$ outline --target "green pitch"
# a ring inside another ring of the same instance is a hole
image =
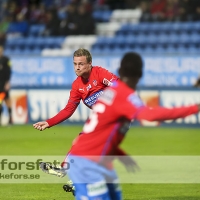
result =
[[[78,134],[81,130],[81,126],[57,126],[42,132],[33,129],[31,125],[26,126],[0,127],[0,155],[56,155],[65,155],[69,149],[72,141]],[[199,129],[179,128],[152,128],[132,127],[130,130],[122,146],[129,154],[134,155],[200,155],[200,133]],[[122,184],[124,200],[200,200],[200,184]],[[21,200],[59,200],[66,199],[70,200],[74,199],[71,194],[65,193],[62,189],[62,184],[0,184],[0,200],[14,200],[12,199]]]

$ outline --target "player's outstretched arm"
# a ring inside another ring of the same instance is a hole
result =
[[[34,124],[33,123],[33,127],[38,130],[42,131],[49,127],[49,124],[45,121],[40,121],[42,122],[38,122]]]
[[[183,118],[193,114],[197,114],[200,110],[200,104],[196,104],[198,105],[195,105],[179,107],[170,108],[160,107],[151,108],[147,107],[142,108],[136,117],[138,120],[142,120],[155,121],[172,120],[180,118]]]
[[[123,164],[128,172],[134,172],[139,170],[140,168],[135,160],[129,155],[126,155],[122,156],[118,156],[118,160]]]
[[[118,159],[125,167],[128,172],[135,172],[135,171],[140,169],[135,160],[123,150],[119,147],[116,150],[116,155]]]

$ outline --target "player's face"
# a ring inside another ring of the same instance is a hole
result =
[[[77,76],[80,76],[84,78],[88,78],[90,74],[91,68],[91,62],[88,63],[86,57],[87,56],[82,56],[78,57],[74,57],[74,62],[73,60],[74,65],[74,69]]]

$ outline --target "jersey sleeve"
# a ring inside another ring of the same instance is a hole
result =
[[[70,92],[70,96],[67,104],[64,109],[61,110],[58,114],[51,118],[45,121],[49,124],[50,128],[51,127],[62,122],[70,117],[74,113],[80,102],[81,98],[80,94],[78,93],[76,88],[77,88],[75,83],[73,83],[72,88],[72,90]]]
[[[119,97],[118,100],[115,105],[117,112],[125,118],[131,121],[135,118],[135,116],[140,109],[144,107],[144,104],[138,95],[135,92],[130,94],[124,98],[124,96]]]
[[[119,79],[117,76],[105,69],[101,67],[100,66],[98,70],[100,82],[107,86],[113,85],[112,84],[112,82]]]
[[[127,155],[127,153],[119,147],[117,147],[116,150],[115,155],[118,156],[123,156]]]
[[[170,108],[158,107],[152,108],[148,107],[144,107],[139,110],[138,111],[136,116],[135,116],[137,120],[141,120],[156,121],[172,120],[174,119],[183,118],[188,116],[192,114],[195,114],[199,112],[198,107],[197,105],[194,105],[190,106],[174,108]]]

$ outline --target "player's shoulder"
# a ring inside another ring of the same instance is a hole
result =
[[[115,91],[115,96],[117,96],[118,100],[119,98],[121,103],[123,100],[124,104],[126,102],[135,106],[136,107],[140,107],[144,106],[144,104],[138,95],[136,91],[129,87],[123,82],[119,80],[118,81],[114,81],[112,86],[108,88],[112,89],[111,88]]]
[[[81,77],[78,76],[73,82],[72,85],[72,87],[77,87],[81,81]]]
[[[101,66],[93,66],[92,65],[93,69],[97,70],[101,69],[105,69]]]
[[[119,91],[123,90],[129,93],[132,93],[133,91],[133,89],[132,89],[125,84],[124,82],[119,79],[114,81],[113,80],[111,87],[112,88],[115,90],[119,90]]]
[[[92,68],[92,72],[106,71],[108,71],[106,69],[100,66],[93,66]]]
[[[115,101],[115,105],[117,103],[125,102],[123,101],[128,100],[128,96],[134,91],[132,90],[130,90],[122,81],[118,80],[114,81],[113,80],[112,86],[106,88],[103,93],[100,97],[99,99],[102,103],[103,102],[108,105],[112,105]]]
[[[108,93],[109,95],[109,93],[116,94],[111,96],[118,96],[122,97],[127,96],[132,93],[135,92],[130,88],[126,85],[126,84],[119,80],[115,80],[117,81],[113,81],[111,86],[107,87],[104,91],[104,93]]]
[[[128,86],[123,82],[121,81],[117,81],[120,82],[120,94],[124,95],[124,97],[128,103],[129,103],[139,108],[139,107],[143,107],[144,105],[144,104],[138,94],[136,90],[134,90]]]
[[[135,92],[132,88],[128,87],[125,83],[120,80],[115,80],[117,81],[113,81],[111,86],[109,88],[115,91],[116,95],[120,97],[118,98],[124,98],[124,99],[130,95],[131,94],[135,93]]]

